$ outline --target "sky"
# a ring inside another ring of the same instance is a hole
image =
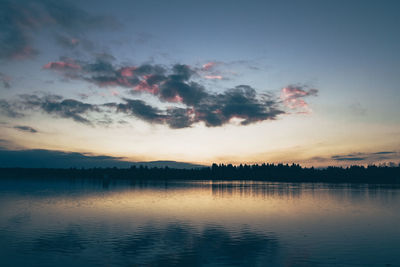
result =
[[[400,163],[400,30],[400,1],[223,1],[191,1],[183,0],[161,1],[144,1],[0,0],[0,151],[5,159],[9,155],[42,154],[125,161],[144,161],[167,160],[209,165],[213,163],[299,163],[304,166],[337,166]],[[19,162],[28,160],[22,155]]]

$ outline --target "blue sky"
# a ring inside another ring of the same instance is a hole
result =
[[[305,165],[336,165],[399,162],[400,104],[399,82],[400,66],[399,2],[395,1],[117,1],[20,1],[1,1],[0,52],[0,123],[3,150],[40,149],[119,157],[128,160],[174,160],[208,164],[212,162],[299,162]]]

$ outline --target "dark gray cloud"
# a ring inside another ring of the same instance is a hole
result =
[[[336,161],[360,161],[373,162],[377,162],[386,160],[390,160],[399,159],[400,157],[399,153],[394,151],[378,151],[380,152],[362,153],[353,153],[341,155],[335,155],[330,158]]]
[[[88,31],[94,29],[102,29],[112,27],[116,27],[118,24],[115,19],[105,16],[95,16],[73,5],[69,2],[60,0],[56,1],[46,0],[19,0],[15,1],[7,0],[2,0],[0,3],[0,58],[15,59],[19,59],[28,58],[36,55],[39,51],[33,47],[34,35],[43,28],[54,30],[54,35],[58,43],[66,44],[66,39],[60,40],[60,35],[70,39],[72,46],[78,38]]]
[[[203,86],[198,83],[189,81],[192,75],[196,73],[186,65],[177,64],[172,67],[172,74],[168,75],[164,81],[159,85],[158,95],[162,100],[176,102],[181,102],[189,106],[194,106],[201,102],[208,94]]]
[[[362,161],[368,159],[365,157],[350,157],[342,156],[336,155],[338,156],[332,156],[332,160],[333,159],[337,161]]]
[[[167,109],[167,118],[166,122],[170,128],[176,129],[190,127],[194,122],[193,118],[190,115],[190,109],[178,108],[169,108],[171,109]]]
[[[266,96],[259,97],[256,92],[252,87],[245,85],[240,85],[221,94],[214,95],[210,94],[197,105],[195,107],[196,116],[198,121],[204,121],[207,126],[220,126],[228,122],[234,117],[242,119],[241,125],[247,125],[258,121],[271,120],[276,119],[278,115],[285,113],[279,109],[275,100]]]
[[[201,83],[191,80],[194,76],[198,77],[196,71],[186,65],[176,64],[169,69],[159,65],[146,64],[138,66],[129,66],[117,67],[112,64],[112,60],[98,58],[92,63],[62,59],[57,62],[50,62],[43,68],[56,70],[67,78],[85,80],[100,86],[118,86],[128,88],[133,92],[145,92],[156,96],[160,101],[175,104],[184,104],[185,108],[174,107],[163,110],[153,107],[140,100],[123,99],[124,103],[110,103],[105,106],[117,108],[116,110],[142,119],[152,123],[165,123],[172,128],[181,128],[188,127],[197,122],[203,122],[209,127],[214,127],[226,124],[233,118],[242,119],[241,125],[246,125],[260,121],[276,119],[278,115],[285,113],[279,107],[279,101],[268,95],[259,95],[254,88],[247,85],[240,85],[218,94],[209,92]]]
[[[372,153],[372,154],[377,155],[383,155],[394,154],[397,152],[391,151],[383,151],[379,152]]]
[[[237,118],[242,119],[241,124],[246,125],[259,121],[270,120],[276,119],[278,115],[284,113],[276,107],[277,104],[269,98],[263,99],[258,98],[255,90],[251,87],[242,85],[229,90],[221,94],[208,94],[204,92],[204,96],[196,100],[194,97],[191,105],[187,103],[187,108],[170,107],[165,110],[161,110],[151,106],[140,100],[123,99],[126,103],[109,103],[104,106],[115,108],[119,112],[134,116],[152,123],[165,123],[170,127],[175,129],[189,127],[195,123],[204,122],[206,126],[211,127],[221,126],[229,122],[233,118]]]
[[[0,114],[4,115],[11,118],[19,118],[24,116],[23,113],[20,112],[18,108],[15,104],[3,99],[0,99]]]
[[[65,118],[70,118],[78,122],[87,124],[91,124],[90,120],[85,117],[89,112],[100,112],[98,106],[82,102],[77,100],[71,99],[64,99],[60,96],[56,95],[47,95],[42,97],[34,95],[29,95],[25,94],[20,96],[22,100],[21,103],[24,109],[38,109],[49,114],[50,114]]]
[[[111,103],[105,104],[105,106],[112,107],[116,108],[117,112],[121,112],[132,115],[146,121],[153,123],[161,123],[167,118],[162,113],[162,111],[145,103],[144,101],[140,100],[124,99],[125,103]]]
[[[18,126],[14,126],[13,128],[21,131],[33,133],[37,133],[38,131],[35,129],[29,126],[17,125]]]
[[[117,112],[121,112],[138,118],[151,123],[166,124],[170,127],[175,129],[188,127],[195,122],[190,118],[188,114],[187,109],[179,108],[170,108],[164,111],[146,104],[143,100],[138,100],[128,99],[124,98],[125,103],[111,103],[105,104],[105,106],[115,108]]]
[[[11,103],[4,100],[0,100],[0,112],[6,116],[16,118],[24,116],[24,112],[32,110],[38,110],[53,115],[64,118],[70,118],[77,122],[87,124],[92,124],[97,122],[89,118],[89,113],[98,114],[102,114],[107,116],[107,120],[102,120],[101,124],[110,124],[114,122],[108,113],[112,111],[141,119],[150,123],[161,124],[165,124],[174,129],[189,127],[196,123],[204,122],[207,127],[216,127],[229,123],[232,118],[236,118],[241,119],[241,124],[246,125],[260,121],[277,119],[278,115],[285,113],[278,108],[278,103],[269,97],[265,96],[258,96],[255,90],[249,86],[241,85],[219,94],[214,94],[208,93],[202,90],[198,99],[192,96],[198,95],[197,87],[191,92],[192,87],[188,86],[183,98],[178,94],[185,107],[170,106],[165,109],[161,109],[150,105],[142,100],[125,98],[122,98],[120,103],[91,104],[72,99],[66,99],[57,95],[44,95],[44,96],[24,94],[19,96],[19,100]]]

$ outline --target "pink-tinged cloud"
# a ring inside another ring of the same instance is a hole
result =
[[[220,75],[205,75],[204,78],[209,79],[216,79],[220,80],[224,78]]]
[[[72,39],[71,37],[70,42],[72,45],[77,45],[79,43],[79,39],[73,38]]]
[[[139,91],[143,91],[148,92],[155,95],[158,94],[159,90],[159,86],[157,84],[151,85],[150,86],[146,80],[142,80],[139,84],[134,87],[134,90]]]
[[[126,77],[132,77],[134,74],[134,70],[136,70],[136,67],[123,67],[125,68],[121,68],[119,71],[121,75],[121,76]]]
[[[114,84],[117,85],[127,87],[131,87],[132,85],[132,84],[127,78],[123,77],[124,78],[118,78],[116,83]]]
[[[301,114],[308,114],[312,112],[312,111],[308,104],[303,98],[309,96],[315,96],[319,93],[317,89],[311,89],[307,91],[303,89],[300,87],[289,86],[282,89],[280,97],[283,102],[285,106],[291,109],[299,109],[303,110],[296,113]]]
[[[180,103],[184,100],[183,99],[179,94],[177,94],[173,97],[167,98],[164,99],[167,100],[169,102],[175,102]]]
[[[119,96],[120,94],[117,90],[113,90],[109,92],[112,94],[110,95],[115,96]]]
[[[207,71],[213,68],[216,64],[216,62],[209,62],[205,64],[202,66],[202,69],[205,71]]]
[[[81,67],[80,65],[73,62],[58,61],[56,62],[50,62],[43,66],[43,69],[63,70],[68,70],[68,69],[72,70],[76,70],[81,69]]]

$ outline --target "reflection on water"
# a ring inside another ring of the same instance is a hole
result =
[[[196,231],[187,225],[175,224],[169,224],[164,228],[149,226],[145,227],[139,231],[114,242],[116,252],[121,253],[127,261],[127,263],[140,264],[148,264],[152,266],[189,266],[217,264],[224,264],[229,266],[236,265],[249,265],[253,266],[259,263],[276,263],[275,259],[277,254],[278,244],[276,240],[268,236],[245,230],[238,232],[235,237],[231,236],[229,232],[221,226],[206,226],[202,231]]]
[[[95,266],[333,266],[400,266],[400,261],[397,255],[400,242],[400,201],[399,188],[386,185],[302,184],[255,182],[221,182],[201,181],[187,182],[80,180],[11,180],[1,179],[0,184],[0,226],[1,266],[72,266],[76,265]]]

